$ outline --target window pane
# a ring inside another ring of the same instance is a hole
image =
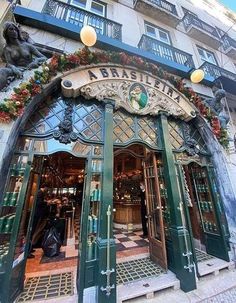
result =
[[[206,61],[208,62],[216,65],[217,64],[215,59],[214,54],[204,49],[198,47],[198,51],[201,59],[202,61]]]
[[[167,33],[160,30],[159,29],[159,33],[160,41],[162,41],[166,43],[170,44],[169,38]]]
[[[216,63],[215,60],[214,55],[208,52],[206,53],[207,55],[207,60],[210,62],[215,64]]]
[[[202,49],[198,48],[199,55],[203,58],[205,58],[204,51]]]
[[[156,35],[155,28],[151,26],[147,25],[146,26],[146,31],[147,35],[154,37],[156,37]]]
[[[101,4],[93,1],[91,5],[91,11],[102,16],[106,15],[103,13],[105,12],[104,5]]]
[[[85,7],[86,5],[86,0],[72,0],[71,4],[78,6],[80,6]]]

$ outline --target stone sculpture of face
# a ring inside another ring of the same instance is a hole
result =
[[[7,29],[7,33],[6,33],[8,37],[8,38],[17,39],[18,37],[18,31],[15,25],[14,24],[10,24],[12,25],[9,25]]]

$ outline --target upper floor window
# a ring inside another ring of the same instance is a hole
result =
[[[171,43],[170,37],[168,31],[166,31],[163,29],[155,26],[149,23],[145,22],[145,31],[147,35],[165,43],[170,45]]]
[[[78,9],[69,10],[67,14],[67,19],[70,23],[81,26],[82,27],[87,24],[90,25],[95,28],[96,32],[100,34],[104,34],[105,28],[104,20],[98,16],[105,17],[106,13],[106,5],[103,3],[99,1],[91,0],[71,0],[70,4],[86,10],[94,14],[87,14],[83,11]]]
[[[197,45],[198,52],[202,61],[204,62],[208,62],[213,64],[216,65],[217,65],[217,62],[213,52],[207,50],[198,46]]]
[[[75,5],[76,6],[83,8],[94,13],[104,17],[105,15],[105,13],[106,5],[99,1],[89,0],[71,0],[71,4]]]

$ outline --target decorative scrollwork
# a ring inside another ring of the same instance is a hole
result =
[[[107,98],[115,100],[115,107],[116,109],[121,107],[125,108],[128,112],[133,113],[137,113],[140,115],[147,115],[145,114],[157,115],[161,111],[167,111],[171,115],[178,117],[184,116],[185,112],[178,104],[169,98],[164,94],[155,88],[151,88],[142,84],[145,88],[147,92],[148,97],[148,101],[146,105],[143,109],[136,109],[131,106],[129,98],[129,94],[130,88],[134,82],[130,81],[113,80],[113,82],[107,82],[103,81],[91,83],[80,88],[80,92],[86,99],[95,98],[100,101],[101,101]]]
[[[58,126],[59,130],[55,130],[53,134],[53,137],[61,143],[67,144],[72,142],[70,141],[76,141],[78,137],[76,133],[74,132],[73,131],[72,119],[73,105],[71,102],[67,101],[65,102],[67,106],[65,110],[64,117],[63,121],[60,122]]]
[[[183,123],[183,128],[185,141],[184,146],[187,153],[191,156],[193,156],[199,153],[199,150],[197,142],[194,138],[191,138],[190,130],[190,126],[186,123]]]

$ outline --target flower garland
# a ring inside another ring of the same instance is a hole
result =
[[[5,123],[10,123],[10,122],[23,114],[25,108],[34,96],[41,93],[44,85],[50,82],[51,78],[57,75],[58,72],[68,71],[79,66],[102,63],[114,63],[126,66],[133,66],[139,69],[149,71],[155,76],[167,80],[193,103],[202,115],[207,119],[211,126],[214,134],[222,145],[226,148],[228,147],[228,140],[227,131],[221,128],[219,120],[214,114],[209,107],[206,106],[200,96],[195,93],[192,88],[186,87],[183,80],[169,74],[160,67],[152,63],[147,62],[140,57],[127,55],[127,54],[123,52],[98,51],[92,52],[86,47],[72,54],[64,55],[55,55],[47,62],[42,67],[42,71],[35,71],[34,76],[27,82],[20,84],[19,88],[14,88],[14,93],[8,98],[4,99],[4,102],[0,104],[0,122]]]

